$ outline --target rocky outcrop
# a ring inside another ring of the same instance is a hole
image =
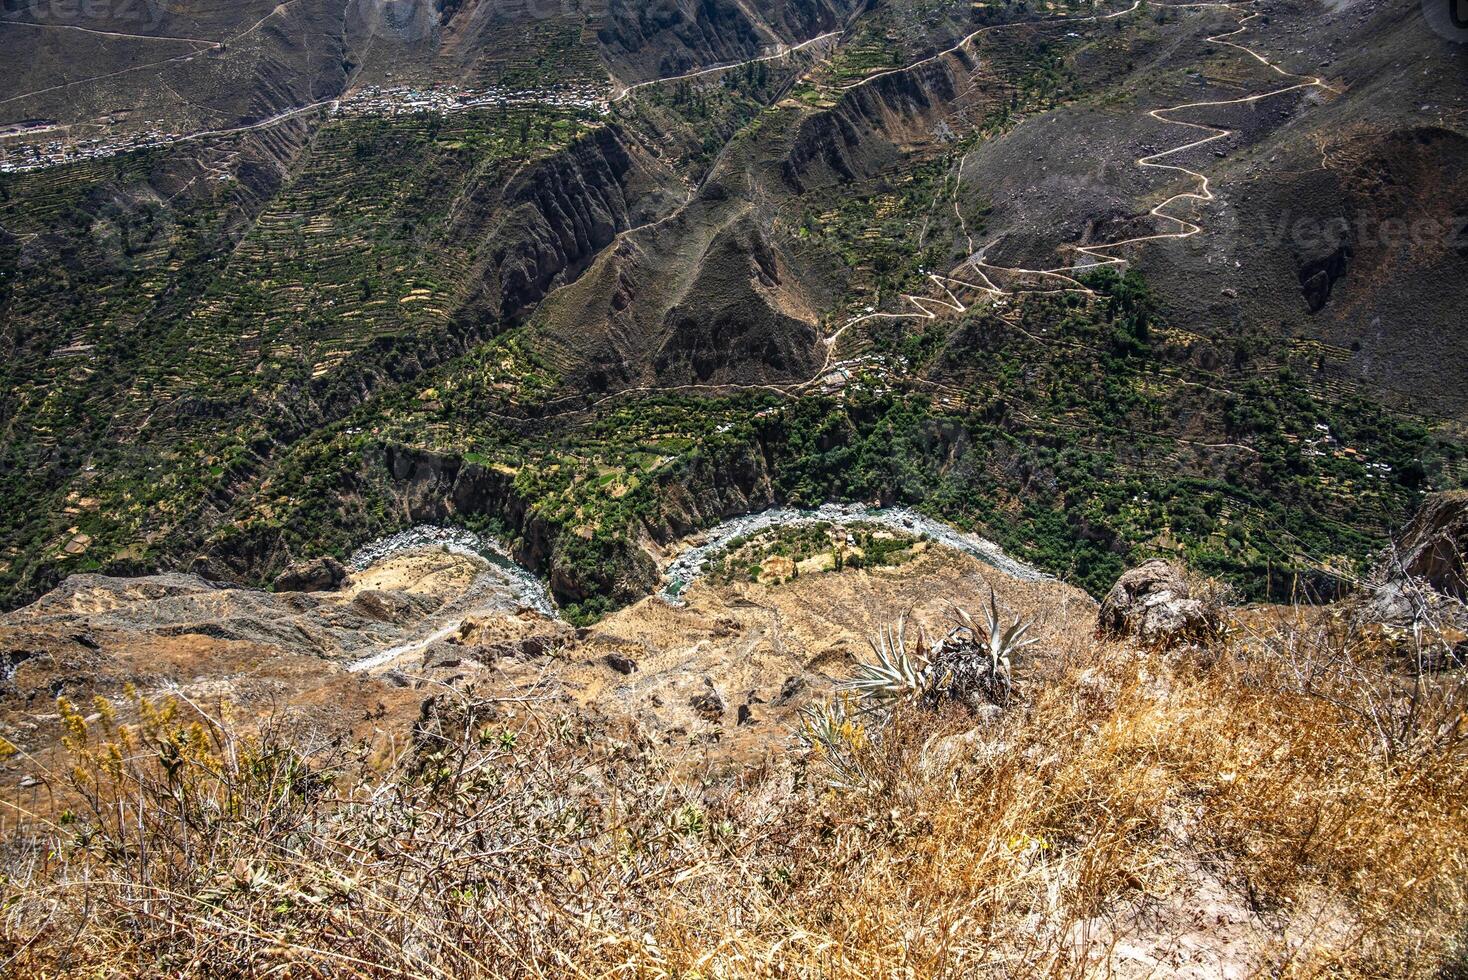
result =
[[[1345,275],[1353,252],[1350,242],[1343,242],[1326,256],[1306,261],[1298,272],[1302,292],[1311,313],[1316,313],[1323,309],[1329,299],[1335,283]]]
[[[690,281],[686,300],[670,308],[662,319],[664,339],[653,360],[658,378],[671,383],[748,383],[779,379],[807,379],[820,369],[825,352],[813,325],[781,309],[789,295],[784,284],[797,278],[789,274],[782,256],[754,221],[745,218],[726,227],[707,248],[695,275]]]
[[[1437,592],[1460,599],[1468,599],[1468,567],[1464,564],[1468,551],[1468,489],[1429,495],[1397,541],[1393,554],[1383,561],[1383,569],[1395,578],[1406,576],[1424,581]]]
[[[1106,639],[1132,639],[1150,647],[1165,649],[1214,637],[1221,631],[1221,621],[1217,611],[1193,595],[1180,569],[1163,559],[1153,559],[1124,573],[1103,601],[1098,618],[1098,633]]]
[[[1356,627],[1385,642],[1387,646],[1407,655],[1426,654],[1434,663],[1446,659],[1458,664],[1468,658],[1468,576],[1464,555],[1468,548],[1468,490],[1430,494],[1390,549],[1380,559],[1360,591],[1344,605],[1345,616]]]
[[[548,520],[515,490],[513,474],[451,455],[398,446],[385,447],[385,463],[392,480],[394,493],[412,523],[441,523],[448,520],[493,515],[511,531],[511,548],[515,561],[548,580],[559,602],[576,602],[596,593],[629,602],[650,592],[658,583],[658,570],[637,539],[661,546],[732,516],[768,508],[778,503],[767,459],[758,444],[744,444],[720,453],[706,452],[658,476],[657,509],[612,544],[620,551],[594,567],[566,555],[573,531]],[[620,570],[616,579],[609,578],[614,568]]]
[[[300,592],[304,593],[334,591],[340,587],[347,577],[347,570],[336,558],[322,557],[292,565],[277,576],[271,585],[275,592]]]
[[[827,184],[871,177],[890,168],[902,157],[902,146],[912,139],[930,133],[950,109],[958,91],[947,59],[938,59],[919,68],[892,73],[850,90],[832,110],[811,116],[802,123],[782,168],[784,181],[799,194]],[[955,64],[966,62],[966,56],[954,53]]]

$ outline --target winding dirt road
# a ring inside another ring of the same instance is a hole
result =
[[[1127,265],[1128,259],[1106,254],[1110,250],[1152,241],[1189,238],[1205,230],[1202,225],[1166,212],[1175,202],[1186,200],[1208,202],[1215,199],[1208,175],[1177,164],[1159,161],[1231,136],[1234,130],[1171,118],[1169,114],[1202,108],[1249,104],[1311,87],[1337,92],[1320,77],[1291,74],[1247,46],[1228,40],[1248,30],[1248,23],[1261,15],[1254,12],[1243,17],[1234,31],[1210,36],[1204,40],[1238,49],[1282,77],[1299,80],[1282,87],[1234,99],[1195,101],[1149,110],[1147,115],[1160,122],[1203,132],[1209,135],[1134,160],[1138,167],[1173,171],[1196,179],[1196,188],[1172,195],[1148,210],[1148,215],[1173,224],[1175,229],[1096,245],[1073,244],[1067,247],[1092,260],[1089,264],[1043,269],[996,266],[983,261],[981,250],[975,250],[969,236],[970,256],[953,272],[968,269],[983,282],[973,282],[950,275],[927,273],[927,278],[943,293],[943,297],[903,294],[902,301],[916,308],[916,312],[868,313],[849,319],[832,337],[837,337],[851,326],[874,318],[934,320],[941,310],[962,314],[968,308],[949,286],[975,291],[988,298],[1025,294],[1075,292],[1093,295],[1093,291],[1071,277],[1076,273],[1102,267]],[[1068,285],[1049,290],[1021,289],[1005,291],[986,275],[985,269],[996,272],[1058,279]],[[897,71],[905,71],[957,50],[993,27],[973,33],[954,47]],[[1239,3],[1192,3],[1168,5],[1172,7],[1239,10]],[[960,161],[953,205],[962,225],[963,219],[957,205],[965,157]],[[1108,19],[1138,9],[1136,4],[1124,11],[1084,20]],[[857,85],[882,77],[875,74]]]
[[[1152,109],[1146,114],[1159,122],[1204,132],[1205,136],[1134,160],[1138,167],[1174,171],[1197,180],[1196,188],[1169,196],[1148,211],[1148,215],[1173,224],[1174,229],[1095,245],[1072,244],[1066,247],[1094,261],[1046,269],[997,266],[983,261],[982,251],[976,249],[957,204],[967,154],[959,164],[953,204],[971,251],[969,257],[949,274],[926,272],[926,277],[939,295],[902,294],[901,300],[913,310],[866,313],[849,318],[823,340],[825,354],[821,368],[808,380],[784,384],[693,384],[670,386],[638,386],[613,392],[586,406],[551,415],[579,413],[623,395],[669,391],[713,391],[766,390],[793,398],[819,384],[833,368],[837,343],[850,328],[871,320],[935,320],[942,315],[966,313],[971,307],[958,295],[965,291],[978,294],[978,302],[1002,297],[1073,292],[1093,297],[1095,292],[1074,278],[1074,274],[1096,268],[1127,265],[1128,260],[1105,252],[1146,242],[1188,238],[1205,230],[1202,225],[1166,212],[1175,202],[1186,200],[1207,202],[1215,199],[1208,176],[1184,166],[1160,161],[1233,135],[1234,130],[1171,118],[1169,114],[1203,108],[1248,104],[1313,87],[1335,92],[1321,77],[1291,74],[1249,47],[1230,40],[1247,31],[1249,22],[1261,15],[1254,13],[1243,16],[1233,31],[1207,37],[1206,41],[1238,49],[1283,78],[1298,80],[1286,86],[1234,99],[1196,101]],[[1101,21],[1120,17],[1138,10],[1142,0],[1136,0],[1131,6],[1113,13],[1076,18],[1056,18],[992,25],[971,33],[951,47],[902,67],[879,72],[842,87],[847,92],[887,76],[912,70],[959,51],[984,34],[1004,28]],[[985,269],[997,273],[1053,279],[1058,285],[1049,289],[1003,289],[986,274]],[[1167,4],[1171,8],[1240,11],[1240,2],[1198,2]],[[960,271],[981,281],[959,278]],[[648,224],[662,224],[670,215]]]

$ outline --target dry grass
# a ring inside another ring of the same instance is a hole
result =
[[[1213,648],[1166,656],[1093,641],[1087,623],[1045,623],[1009,709],[979,728],[964,711],[898,710],[882,729],[849,740],[871,782],[864,792],[832,792],[823,759],[794,760],[728,786],[680,781],[656,748],[590,720],[469,699],[442,701],[403,750],[380,758],[356,747],[321,745],[277,725],[251,734],[194,707],[144,705],[132,726],[69,711],[79,808],[53,825],[37,820],[7,847],[0,922],[0,964],[17,975],[899,977],[1174,975],[1191,943],[1206,976],[1231,963],[1246,972],[1308,976],[1439,976],[1454,959],[1467,911],[1468,778],[1457,680],[1441,675],[1419,685],[1328,616],[1304,611],[1253,615]]]

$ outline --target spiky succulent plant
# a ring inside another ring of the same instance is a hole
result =
[[[931,677],[926,638],[920,635],[916,646],[910,653],[907,642],[905,616],[900,616],[895,626],[883,627],[869,643],[876,657],[874,662],[857,662],[855,676],[841,685],[843,689],[856,695],[870,706],[885,707],[897,701],[919,697],[930,683]]]
[[[1007,704],[1012,694],[1013,659],[1019,651],[1036,643],[1039,639],[1027,636],[1036,621],[1017,618],[1006,626],[999,608],[996,594],[992,588],[988,607],[981,609],[983,623],[978,623],[964,610],[955,608],[955,616],[959,625],[945,639],[943,646],[950,662],[958,655],[980,663],[969,665],[968,674],[975,675],[974,666],[980,669],[963,690],[949,693],[972,703],[977,695],[999,705]]]
[[[902,701],[917,701],[932,706],[944,700],[955,700],[976,708],[980,703],[1007,704],[1012,693],[1013,659],[1018,652],[1038,641],[1028,635],[1035,622],[1017,618],[1007,625],[999,607],[997,595],[991,588],[990,600],[977,622],[966,610],[954,608],[956,626],[934,645],[922,633],[910,649],[904,616],[894,626],[884,627],[870,643],[876,660],[858,663],[853,677],[841,685],[843,690],[860,697],[864,711],[885,711]]]
[[[852,678],[838,685],[837,696],[831,701],[813,704],[804,709],[801,735],[827,768],[830,786],[845,790],[868,788],[871,778],[864,761],[867,743],[881,736],[883,724],[897,706],[909,702],[932,708],[953,700],[975,711],[984,705],[1008,705],[1013,691],[1012,673],[1014,655],[1038,641],[1027,635],[1035,623],[1018,618],[1006,625],[993,589],[988,606],[980,611],[981,622],[959,608],[954,610],[955,625],[936,643],[930,644],[922,631],[910,646],[905,615],[869,640],[875,660],[859,662]]]

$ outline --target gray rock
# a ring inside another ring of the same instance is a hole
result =
[[[1425,654],[1432,665],[1461,664],[1468,655],[1468,575],[1465,571],[1464,551],[1468,549],[1468,490],[1431,494],[1388,551],[1381,556],[1366,583],[1342,605],[1349,623],[1404,654]]]
[[[919,771],[927,778],[936,778],[960,766],[982,762],[997,755],[1005,749],[1004,744],[994,740],[992,729],[993,724],[1004,712],[996,706],[988,705],[992,712],[982,713],[980,724],[966,731],[933,739],[924,746],[919,757]]]
[[[1382,570],[1389,579],[1414,578],[1424,581],[1439,593],[1462,600],[1468,599],[1468,571],[1465,567],[1465,557],[1468,553],[1468,489],[1429,495],[1397,541],[1395,553],[1382,561]]]
[[[290,566],[273,581],[273,589],[277,592],[312,592],[333,591],[340,587],[347,576],[347,570],[343,564],[332,557],[322,557]]]
[[[1145,645],[1165,649],[1219,635],[1222,625],[1217,613],[1192,596],[1180,570],[1163,559],[1152,559],[1124,573],[1102,603],[1098,619],[1098,633],[1103,637],[1115,639],[1134,639]]]
[[[637,662],[624,654],[617,652],[613,652],[606,655],[603,659],[607,666],[623,675],[629,675],[638,669]]]
[[[726,705],[722,697],[715,691],[711,690],[707,693],[695,696],[690,699],[690,704],[697,713],[707,721],[717,721],[721,719],[726,709]]]
[[[461,647],[457,647],[444,643],[438,643],[430,647],[425,653],[423,659],[423,667],[427,669],[440,668],[455,668],[460,666],[463,660],[464,651]]]
[[[384,623],[399,624],[411,619],[418,612],[411,601],[401,595],[377,590],[368,590],[360,593],[352,599],[351,608],[364,617]]]

